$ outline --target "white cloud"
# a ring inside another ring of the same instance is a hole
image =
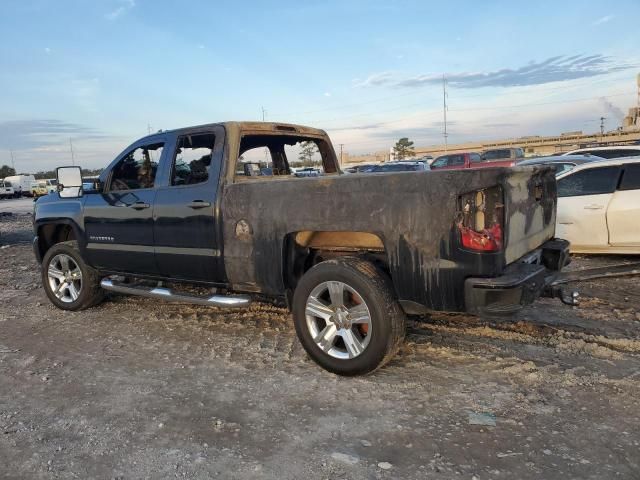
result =
[[[132,9],[136,5],[135,0],[119,0],[119,6],[110,12],[105,14],[105,18],[112,21],[116,19],[128,11]]]
[[[331,93],[329,92],[325,92],[324,95],[326,97],[331,97]]]
[[[388,84],[394,80],[394,76],[392,72],[388,71],[377,73],[371,75],[364,80],[357,79],[353,79],[353,87],[361,87],[376,86]]]
[[[45,47],[44,50],[45,53],[48,54],[52,51],[51,50],[49,47]]]
[[[594,22],[591,24],[595,26],[603,24],[608,22],[615,18],[615,16],[613,15],[606,15],[594,21]]]
[[[594,54],[588,55],[581,54],[570,56],[562,55],[551,57],[541,61],[533,61],[519,67],[494,69],[488,71],[447,73],[446,78],[449,85],[458,88],[469,88],[531,86],[597,76],[624,70],[631,68],[636,68],[637,64],[620,61],[612,57],[600,54]],[[442,84],[442,74],[421,74],[403,77],[390,72],[386,71],[371,75],[363,81],[357,79],[353,81],[355,87],[373,87],[387,86],[392,87],[415,88]]]
[[[198,47],[196,48],[201,49],[205,49],[205,46],[202,44],[200,44],[196,46]]]

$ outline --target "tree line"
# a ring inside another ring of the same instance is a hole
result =
[[[8,165],[2,165],[0,168],[0,178],[4,178],[16,175],[16,170]],[[50,170],[48,171],[40,171],[32,175],[37,179],[50,179],[56,177],[56,170]],[[83,177],[95,176],[99,175],[102,171],[102,169],[81,169],[81,173]],[[27,173],[20,173],[20,175],[30,175]]]

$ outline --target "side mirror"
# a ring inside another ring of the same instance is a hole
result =
[[[57,190],[61,198],[76,198],[82,196],[82,179],[80,167],[72,166],[60,167],[56,169],[57,185]]]

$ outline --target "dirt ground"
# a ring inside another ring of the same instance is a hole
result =
[[[468,316],[439,314],[410,321],[407,340],[398,357],[382,370],[363,378],[339,378],[322,370],[304,356],[286,311],[263,303],[241,313],[114,295],[95,309],[71,314],[56,309],[46,300],[30,245],[30,215],[0,217],[2,272],[0,284],[0,478],[84,479],[89,478],[375,479],[418,478],[449,479],[640,479],[640,290],[637,277],[591,281],[576,285],[583,297],[580,307],[568,307],[555,300],[543,299],[511,320],[497,323]],[[573,269],[634,260],[629,258],[579,257],[572,264]]]

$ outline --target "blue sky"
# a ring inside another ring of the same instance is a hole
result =
[[[128,143],[152,130],[227,120],[260,120],[263,106],[268,120],[302,123],[326,129],[335,143],[345,143],[345,150],[354,154],[388,149],[400,136],[409,136],[418,146],[442,143],[442,74],[449,78],[449,142],[558,133],[571,130],[597,131],[600,116],[607,117],[607,129],[618,127],[624,111],[635,103],[635,76],[640,70],[640,56],[637,23],[640,13],[640,2],[512,2],[340,1],[162,1],[140,0],[52,1],[4,0],[0,24],[0,163],[9,163],[9,149],[13,150],[18,171],[39,171],[69,162],[69,138],[73,139],[77,162],[87,167],[105,166]]]

